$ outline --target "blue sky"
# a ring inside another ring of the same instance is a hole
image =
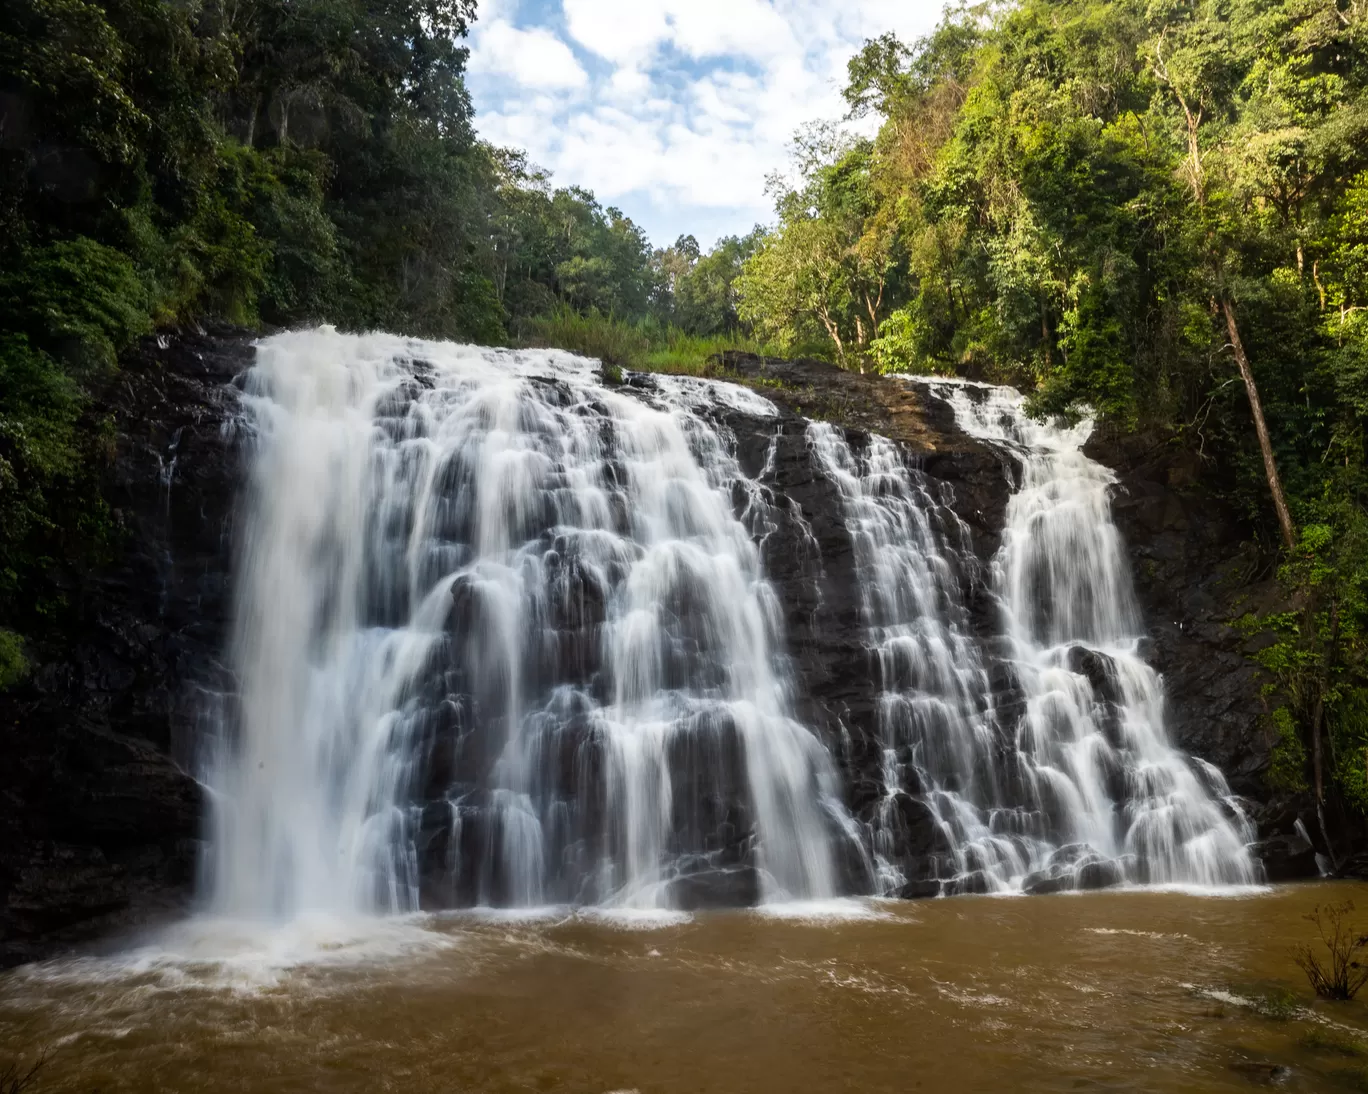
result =
[[[526,149],[532,162],[551,170],[557,185],[577,184],[593,190],[603,203],[621,207],[661,246],[690,231],[705,248],[722,234],[742,233],[772,217],[764,178],[787,166],[789,141],[799,126],[815,120],[840,120],[846,62],[865,39],[891,29],[909,42],[933,28],[944,0],[482,0],[472,35],[468,83],[477,109],[476,125],[485,140]]]

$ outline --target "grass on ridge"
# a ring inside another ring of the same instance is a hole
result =
[[[550,315],[526,321],[521,342],[528,346],[560,349],[601,360],[610,379],[623,368],[646,372],[728,379],[737,379],[724,373],[717,359],[723,351],[730,350],[754,353],[766,356],[780,356],[776,349],[735,333],[707,336],[693,335],[672,326],[663,326],[653,321],[631,323],[595,312],[581,314],[564,305]]]

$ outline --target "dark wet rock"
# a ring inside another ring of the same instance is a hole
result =
[[[982,869],[958,876],[944,883],[943,892],[947,896],[985,894],[993,889],[988,875]]]
[[[689,911],[707,908],[743,907],[757,904],[761,891],[759,872],[751,866],[701,872],[674,879],[669,885],[669,901],[674,907]]]
[[[1099,860],[1086,863],[1080,868],[1077,874],[1076,887],[1081,890],[1096,890],[1115,886],[1125,880],[1121,864],[1110,860]]]
[[[1298,829],[1288,833],[1280,833],[1269,836],[1255,845],[1255,852],[1263,862],[1269,880],[1274,882],[1314,878],[1320,874],[1314,845]],[[1360,854],[1342,864],[1341,873],[1348,877],[1368,877],[1368,855]]]
[[[1075,867],[1081,860],[1096,857],[1096,853],[1091,846],[1085,843],[1070,843],[1057,848],[1050,857],[1048,865],[1053,868]]]
[[[1111,510],[1130,555],[1140,609],[1149,630],[1142,654],[1164,677],[1169,737],[1180,747],[1220,768],[1256,826],[1269,873],[1280,879],[1317,876],[1312,855],[1286,853],[1285,842],[1295,836],[1299,819],[1323,855],[1327,852],[1310,795],[1272,792],[1267,780],[1276,735],[1261,690],[1267,677],[1251,656],[1268,637],[1249,637],[1231,624],[1247,613],[1286,610],[1271,562],[1252,546],[1253,532],[1205,482],[1206,468],[1195,454],[1167,437],[1099,428],[1084,450],[1118,474]],[[1360,834],[1337,827],[1337,818],[1331,817],[1332,835],[1340,856],[1359,845]]]
[[[898,890],[897,896],[902,899],[925,899],[939,897],[942,891],[942,883],[938,880],[929,879],[925,880],[908,882]]]
[[[1073,890],[1076,886],[1074,875],[1070,872],[1064,871],[1040,871],[1027,876],[1023,882],[1023,892],[1029,895],[1042,895]]]
[[[109,565],[67,579],[71,616],[32,650],[36,670],[25,684],[0,695],[5,757],[0,766],[0,965],[40,956],[63,945],[172,913],[185,905],[192,881],[203,807],[199,785],[186,773],[205,707],[204,694],[223,685],[219,663],[225,633],[232,508],[241,473],[232,422],[237,394],[230,382],[248,363],[253,351],[247,338],[225,329],[160,342],[150,338],[128,356],[101,403],[114,417],[115,445],[104,488],[119,531]]]
[[[107,399],[119,436],[107,491],[125,534],[112,565],[72,586],[80,614],[65,641],[39,651],[38,670],[26,686],[0,697],[8,760],[0,769],[0,960],[11,962],[184,905],[191,884],[202,805],[199,786],[186,774],[210,695],[232,689],[219,661],[226,629],[232,506],[241,478],[232,380],[252,358],[249,337],[225,331],[147,342],[131,355]],[[759,418],[721,405],[708,413],[733,434],[737,461],[752,477],[767,467],[755,535],[783,617],[797,718],[818,733],[837,765],[843,800],[858,827],[888,820],[896,845],[888,852],[908,898],[988,890],[980,871],[942,883],[955,869],[945,833],[916,785],[889,800],[884,791],[878,672],[868,649],[852,547],[838,492],[819,470],[807,442],[808,415],[834,422],[858,449],[875,430],[900,444],[906,465],[964,526],[954,569],[979,639],[1000,725],[1009,728],[1021,711],[1022,692],[1002,642],[988,576],[1016,469],[1004,455],[957,430],[949,407],[914,382],[846,373],[820,361],[783,362],[731,353],[722,367],[776,404],[778,415]],[[1191,463],[1172,448],[1099,433],[1088,451],[1118,472],[1114,512],[1131,557],[1148,634],[1143,652],[1166,677],[1169,728],[1177,743],[1223,769],[1257,821],[1270,877],[1314,876],[1319,830],[1305,800],[1276,798],[1265,786],[1271,743],[1251,642],[1226,622],[1243,611],[1273,603],[1274,591],[1235,516],[1198,490]],[[414,731],[420,756],[413,807],[422,902],[429,908],[510,899],[517,881],[483,865],[517,822],[517,803],[484,790],[508,729],[506,702],[457,664],[427,681],[430,713]],[[677,744],[675,792],[689,846],[701,849],[697,870],[670,883],[669,899],[683,907],[729,906],[757,900],[756,835],[742,779],[719,775],[743,769],[735,727],[718,723]],[[604,852],[603,747],[583,709],[570,704],[540,759],[558,794],[578,800],[582,831],[569,833],[562,875],[590,879]],[[528,678],[603,698],[607,684],[593,631],[605,619],[605,591],[556,544],[563,594],[549,620],[547,645]],[[1116,884],[1118,867],[1073,844],[1026,882],[1033,893]],[[838,883],[849,892],[873,891],[874,865],[858,834],[835,836]],[[1069,662],[1106,700],[1115,688],[1115,670],[1105,655],[1078,647]],[[454,642],[474,625],[482,606],[458,583],[448,627]],[[650,399],[656,379],[629,371],[619,391]],[[596,899],[602,894],[566,888],[547,899]],[[367,609],[383,620],[403,606],[378,602]],[[998,747],[1009,755],[1012,734],[1004,729]],[[1344,869],[1368,871],[1354,858]]]
[[[1284,1065],[1260,1061],[1238,1061],[1230,1065],[1230,1069],[1256,1085],[1282,1085],[1293,1077],[1292,1069]]]
[[[1079,646],[1074,646],[1069,649],[1067,663],[1070,670],[1086,677],[1098,698],[1106,702],[1120,702],[1122,697],[1115,665],[1112,658],[1105,653]]]

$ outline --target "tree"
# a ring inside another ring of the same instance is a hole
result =
[[[849,141],[819,126],[800,134],[795,143],[800,185],[791,188],[778,179],[772,181],[780,224],[744,265],[737,287],[740,299],[738,314],[784,346],[800,342],[813,322],[830,343],[838,361],[866,367],[870,344],[887,315],[905,264],[896,218],[880,203],[872,181],[873,146],[867,141]]]

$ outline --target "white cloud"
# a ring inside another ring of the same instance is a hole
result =
[[[670,44],[692,59],[729,56],[762,59],[778,55],[797,44],[781,12],[764,0],[563,0],[568,33],[583,46],[602,57],[617,62],[632,61]]]
[[[558,37],[546,29],[538,28],[523,30],[502,19],[497,19],[480,29],[477,49],[473,51],[470,66],[472,74],[510,77],[524,88],[569,89],[583,87],[588,81],[587,74],[569,47]]]
[[[765,175],[786,165],[790,137],[806,121],[841,118],[844,106],[839,94],[847,61],[866,38],[891,30],[909,41],[929,31],[940,16],[942,0],[560,0],[499,0],[501,18],[473,29],[470,85],[478,108],[477,127],[488,140],[525,147],[533,161],[551,170],[557,183],[592,188],[605,203],[621,205],[660,244],[704,224],[712,231],[743,232],[772,214],[764,190]],[[712,242],[700,229],[700,243]]]

